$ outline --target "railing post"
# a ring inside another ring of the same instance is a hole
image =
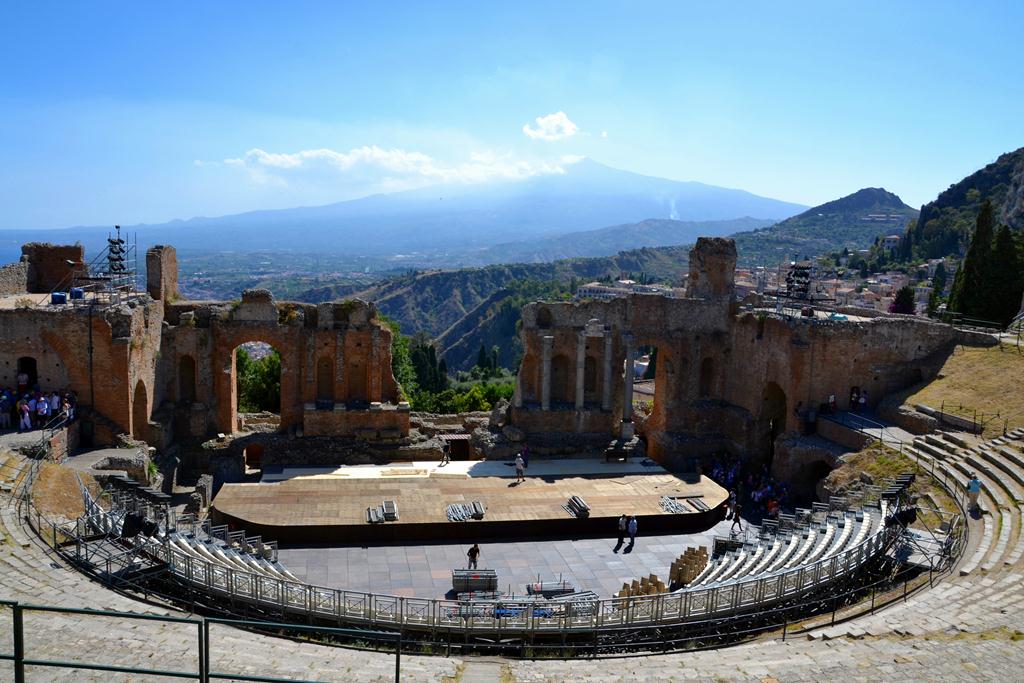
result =
[[[399,683],[400,679],[401,654],[403,642],[403,636],[401,628],[398,633],[396,644],[395,669],[395,683]]]
[[[199,679],[200,683],[209,683],[209,663],[210,659],[209,652],[209,623],[202,617],[198,623],[199,647],[198,651],[199,669]]]
[[[15,683],[25,683],[24,647],[23,630],[23,614],[21,604],[15,603],[12,616],[13,624],[12,623],[14,646],[14,679]]]

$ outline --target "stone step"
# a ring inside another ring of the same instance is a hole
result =
[[[1006,479],[1007,477],[1015,482],[1016,486],[1012,486],[1011,493],[1016,500],[1024,500],[1024,468],[1013,467],[1007,459],[994,452],[985,450],[980,453],[980,457],[993,467],[1001,471],[1002,475],[1001,479],[1003,483],[1009,485]]]
[[[952,433],[942,432],[940,436],[944,440],[961,448],[967,448],[969,445],[967,441],[960,437]]]
[[[952,454],[945,450],[937,447],[927,442],[924,438],[919,437],[914,439],[913,446],[920,451],[922,451],[932,457],[942,460],[947,458]]]
[[[957,447],[942,439],[931,434],[927,434],[922,438],[929,444],[949,453],[957,453]]]
[[[991,520],[991,515],[983,516],[983,536],[975,550],[969,558],[959,569],[960,576],[966,576],[975,572],[979,567],[988,553],[993,542],[994,532],[994,526]]]

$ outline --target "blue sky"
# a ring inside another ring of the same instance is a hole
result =
[[[4,3],[0,16],[0,229],[145,222],[321,203],[438,182],[487,182],[555,171],[582,155],[633,172],[740,188],[785,200],[817,204],[868,186],[884,186],[915,207],[1003,152],[1024,146],[1024,72],[1020,48],[1024,3],[792,2],[737,3],[551,2],[532,3],[259,3]]]

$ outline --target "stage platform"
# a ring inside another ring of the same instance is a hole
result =
[[[723,517],[727,491],[705,477],[685,479],[665,471],[650,460],[606,463],[602,460],[567,459],[531,461],[525,482],[517,484],[511,462],[453,462],[441,467],[435,462],[396,463],[384,466],[359,466],[336,468],[287,468],[266,473],[262,483],[224,484],[213,502],[213,519],[283,543],[354,544],[462,539],[565,538],[592,535],[614,536],[619,514],[636,515],[642,533],[681,533],[705,530]],[[481,501],[487,510],[484,519],[450,523],[445,513],[448,504]],[[701,500],[709,511],[677,514],[663,512],[660,503],[661,496]],[[366,507],[381,505],[384,500],[396,500],[400,519],[372,525],[365,521]],[[576,519],[562,507],[573,494],[582,498],[591,507],[590,518]]]

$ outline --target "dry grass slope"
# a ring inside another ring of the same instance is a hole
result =
[[[990,348],[958,348],[946,361],[937,379],[906,399],[908,407],[919,403],[970,419],[976,414],[985,422],[985,436],[990,437],[1003,433],[1004,425],[1010,430],[1024,425],[1024,355],[1006,344]]]

